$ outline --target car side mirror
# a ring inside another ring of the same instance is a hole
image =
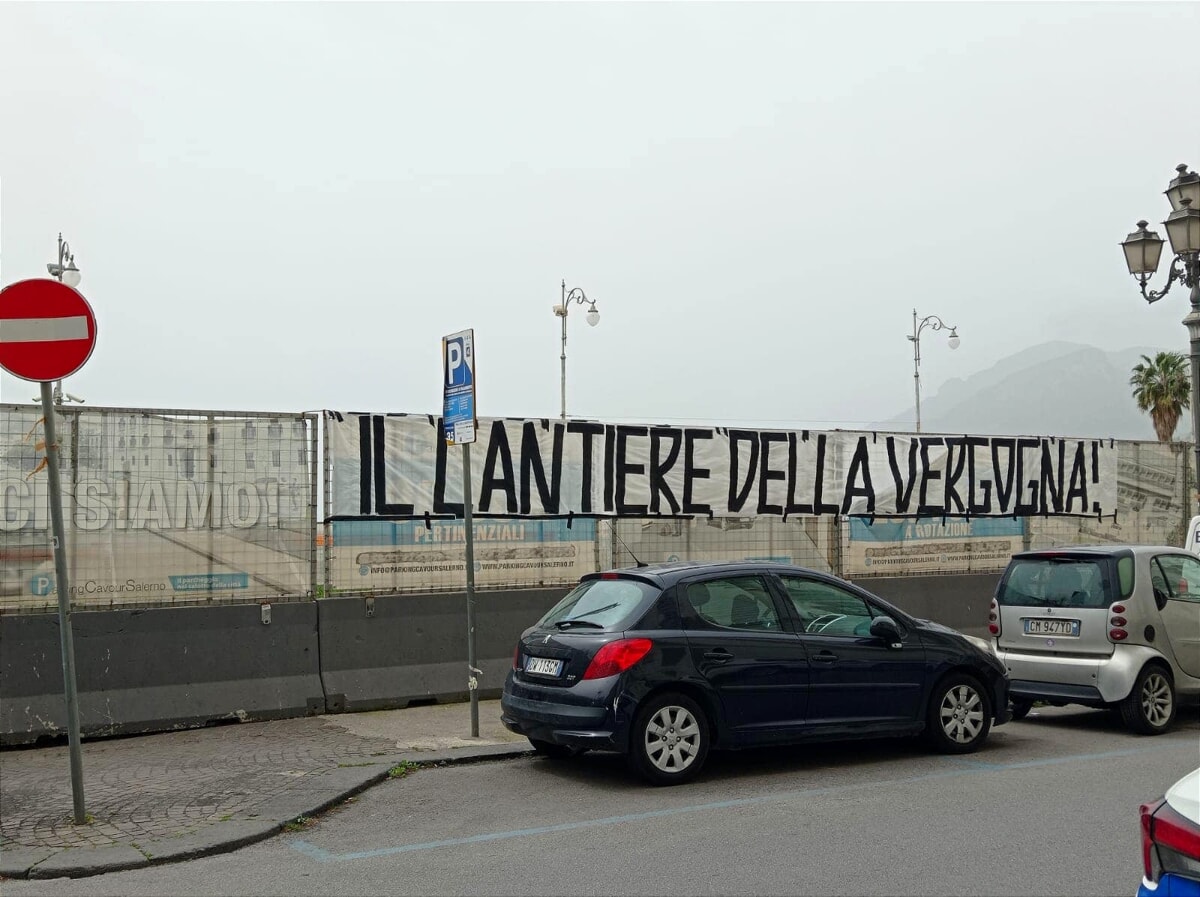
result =
[[[887,643],[891,646],[897,647],[901,646],[901,638],[898,626],[895,620],[889,616],[882,615],[872,619],[869,630],[871,635]]]

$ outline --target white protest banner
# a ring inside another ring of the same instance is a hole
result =
[[[479,419],[478,441],[484,457],[471,482],[476,514],[513,517],[592,516],[626,517],[847,515],[877,517],[958,517],[1107,516],[1117,512],[1117,447],[1112,441],[1092,438],[976,436],[768,430],[696,426],[638,425],[544,419]],[[424,415],[369,415],[326,411],[326,431],[333,463],[331,516],[336,519],[454,516],[462,514],[461,478],[447,475],[447,454],[439,417]]]

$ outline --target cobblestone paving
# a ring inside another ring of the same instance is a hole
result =
[[[257,809],[289,789],[312,782],[340,766],[381,763],[396,751],[394,740],[357,736],[317,718],[302,718],[177,732],[129,739],[113,739],[82,743],[82,756],[85,808],[92,820],[89,825],[74,825],[68,746],[27,750],[0,750],[0,848],[52,848],[97,847],[188,834],[230,819],[253,819]],[[130,763],[130,752],[134,745],[143,753]]]

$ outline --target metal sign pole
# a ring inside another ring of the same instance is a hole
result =
[[[470,707],[471,737],[479,737],[478,677],[482,674],[477,668],[475,612],[474,565],[473,548],[472,499],[472,484],[470,462],[470,444],[466,442],[463,446],[463,497],[465,536],[465,555],[467,602],[468,652]]]
[[[74,655],[65,528],[63,518],[59,458],[60,449],[57,438],[52,382],[41,381],[41,397],[44,419],[49,495],[55,562],[61,651],[67,715],[71,783],[75,825],[86,824]]]
[[[482,671],[477,668],[472,507],[472,481],[470,467],[470,445],[476,438],[474,351],[473,329],[468,329],[442,338],[443,390],[443,437],[448,445],[461,445],[463,449],[463,515],[465,531],[465,559],[467,602],[468,653],[468,684],[470,703],[471,737],[479,737],[478,689]]]
[[[0,288],[0,322],[4,323],[5,338],[0,343],[0,368],[19,378],[39,383],[43,416],[57,596],[75,825],[86,825],[71,612],[69,572],[60,472],[61,448],[56,431],[55,389],[52,383],[73,375],[86,363],[95,346],[97,328],[94,313],[84,297],[71,286],[58,280],[28,279]],[[78,284],[78,272],[70,255],[64,255],[60,237],[59,265],[51,267],[51,273]],[[78,415],[72,441],[78,443]]]

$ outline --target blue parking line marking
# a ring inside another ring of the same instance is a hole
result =
[[[961,766],[982,771],[994,771],[1006,768],[1003,764],[997,764],[961,756],[954,756],[946,758]]]
[[[338,859],[338,855],[332,853],[302,840],[295,840],[289,843],[292,848],[319,862],[323,863]]]
[[[342,862],[419,851],[608,826],[704,811],[755,806],[845,792],[1001,771],[1041,767],[1073,762],[1103,760],[1144,754],[1149,751],[1160,751],[1180,747],[1175,742],[1151,747],[1139,747],[1105,752],[1054,757],[1009,763],[995,764],[963,757],[948,757],[960,764],[958,768],[895,779],[807,789],[615,816],[521,829],[487,833],[471,836],[334,854],[300,839],[288,842],[290,847],[319,863]]]

